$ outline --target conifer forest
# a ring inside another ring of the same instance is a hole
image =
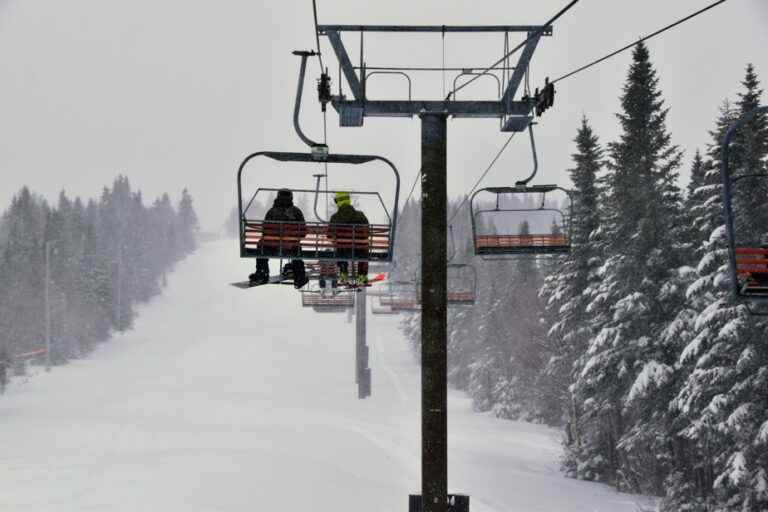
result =
[[[50,364],[59,365],[87,356],[94,348],[114,334],[131,329],[136,315],[136,307],[160,293],[175,263],[195,250],[197,243],[197,220],[192,197],[184,189],[177,204],[166,193],[147,206],[141,192],[132,189],[128,177],[118,176],[110,187],[104,187],[100,197],[84,201],[61,192],[56,205],[51,205],[44,199],[25,187],[18,192],[0,220],[0,286],[4,291],[0,296],[0,346],[3,361],[12,361],[0,384],[4,388],[12,374],[23,375],[28,364],[40,362],[39,354],[46,350],[46,315],[50,331]],[[47,244],[49,285],[47,309],[45,296],[46,262]]]
[[[556,425],[563,430],[563,469],[569,477],[609,483],[620,490],[663,496],[663,510],[768,510],[768,322],[733,300],[729,283],[720,173],[721,143],[728,127],[740,116],[766,103],[756,68],[747,64],[737,97],[723,99],[718,118],[701,131],[701,150],[688,158],[677,147],[665,121],[669,110],[648,48],[637,46],[620,95],[622,110],[616,114],[622,136],[616,141],[603,141],[585,116],[574,132],[570,175],[573,191],[572,252],[564,261],[554,257],[478,262],[478,306],[471,308],[454,307],[449,310],[449,381],[470,394],[476,411],[492,411],[497,417]],[[753,174],[768,173],[768,115],[758,115],[737,135],[738,156],[733,173]],[[412,200],[404,209],[396,274],[406,280],[418,269],[419,206]],[[765,208],[743,208],[736,222],[768,236]],[[764,182],[741,192],[734,200],[741,205],[764,204],[768,193]],[[419,314],[410,314],[400,326],[417,347],[419,340]],[[455,240],[472,240],[467,215],[458,215],[453,225]],[[472,243],[456,245],[455,261],[472,262]],[[678,175],[683,166],[690,167],[691,181],[682,188]],[[460,197],[450,204],[454,210],[462,203]]]

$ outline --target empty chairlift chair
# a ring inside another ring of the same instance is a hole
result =
[[[319,290],[313,289],[301,291],[301,299],[302,307],[311,308],[316,312],[324,313],[333,312],[345,312],[354,307],[354,292],[349,291],[345,291],[337,293],[325,293]]]
[[[477,271],[472,265],[461,263],[449,263],[447,268],[448,276],[448,282],[447,301],[449,305],[475,305],[477,294]]]
[[[397,315],[400,311],[394,308],[390,305],[385,305],[382,301],[391,303],[392,302],[387,300],[387,296],[381,295],[376,298],[376,301],[372,304],[371,308],[371,312],[375,315]]]
[[[768,113],[768,107],[761,107],[744,115],[733,124],[728,131],[723,142],[721,174],[729,257],[729,268],[734,295],[750,304],[760,304],[765,308],[768,304],[768,229],[765,199],[768,195],[768,175],[763,172],[733,176],[730,175],[731,142],[740,128],[760,113]],[[758,314],[768,314],[765,310]],[[751,309],[752,313],[759,313]]]
[[[391,308],[394,311],[421,311],[421,303],[419,294],[419,290],[415,282],[409,281],[390,281],[388,284],[388,293],[381,296],[379,300],[380,305]]]
[[[570,237],[571,212],[572,208],[570,191],[556,185],[518,185],[514,187],[491,187],[480,189],[473,194],[470,201],[471,222],[475,254],[487,258],[512,255],[559,255],[568,254],[571,248]],[[557,193],[564,196],[565,204],[558,204],[549,199]],[[480,202],[483,196],[492,198],[494,206],[488,206],[489,202]],[[504,198],[512,201],[511,204],[504,205]]]

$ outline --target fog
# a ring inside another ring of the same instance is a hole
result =
[[[0,2],[0,96],[3,105],[0,120],[0,203],[5,205],[23,184],[51,198],[63,187],[72,194],[94,196],[120,172],[149,196],[189,186],[205,228],[219,227],[235,202],[235,168],[244,154],[261,149],[304,150],[290,124],[299,61],[289,51],[315,46],[310,0],[276,2],[233,0],[222,2],[72,0],[67,2],[7,0]],[[669,125],[675,142],[684,148],[688,157],[705,142],[721,100],[738,92],[746,63],[753,62],[764,81],[767,74],[768,6],[764,0],[732,0],[649,43],[669,111]],[[710,3],[699,0],[584,1],[556,23],[553,36],[542,40],[532,62],[532,86],[540,85],[546,76],[556,77]],[[631,56],[627,53],[559,84],[555,107],[546,113],[536,128],[542,174],[539,181],[566,184],[576,128],[582,115],[587,115],[604,143],[617,137],[618,98]],[[485,24],[541,24],[565,4],[562,0],[527,2],[410,1],[362,2],[319,0],[320,23]],[[405,194],[419,168],[419,124],[417,119],[366,119],[363,129],[339,128],[337,113],[328,112],[329,140],[332,151],[382,154],[392,159],[401,169]],[[449,125],[449,193],[457,196],[468,189],[507,137],[493,120],[453,120]],[[371,35],[366,38],[366,59],[369,65],[440,65],[442,54],[440,34],[399,40]],[[448,34],[445,43],[446,66],[475,67],[492,64],[501,54],[501,35],[493,39]],[[522,136],[507,151],[486,183],[506,185],[530,169],[530,149]],[[308,134],[319,139],[322,125],[313,85],[319,68],[311,62],[303,120]],[[441,76],[414,75],[414,96],[440,98]],[[381,80],[370,92],[377,97],[401,98],[405,90],[402,82]],[[301,169],[283,183],[267,183],[263,186],[308,186],[311,172]],[[360,176],[367,189],[391,186],[388,175],[373,173]],[[492,89],[481,82],[461,93],[463,98],[488,96]],[[322,48],[337,88],[336,64],[326,40]],[[350,54],[357,55],[357,36],[349,35]]]

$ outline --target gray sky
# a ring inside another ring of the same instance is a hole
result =
[[[227,0],[216,2],[193,0],[72,0],[66,1],[0,0],[0,205],[5,208],[13,195],[24,184],[52,199],[62,187],[72,194],[92,198],[121,171],[149,198],[187,186],[194,196],[204,227],[218,226],[235,202],[235,168],[244,155],[255,150],[303,150],[290,125],[298,62],[289,51],[314,46],[311,0]],[[703,145],[722,99],[739,91],[746,62],[753,62],[768,89],[768,0],[729,0],[725,4],[650,43],[652,59],[658,69],[674,142],[686,149],[686,168],[695,148]],[[583,0],[555,26],[554,36],[543,40],[532,62],[532,85],[541,84],[546,75],[557,76],[708,4],[710,0]],[[582,114],[588,115],[603,143],[616,138],[618,130],[614,114],[631,55],[627,53],[560,84],[555,107],[544,115],[537,129],[542,182],[566,183],[575,132]],[[565,4],[565,0],[512,1],[508,0],[391,0],[375,2],[319,0],[320,23],[433,24],[540,24]],[[337,114],[329,112],[329,141],[332,151],[383,154],[400,166],[405,194],[419,167],[419,120],[367,119],[363,129],[339,128]],[[506,138],[494,120],[454,120],[449,123],[449,191],[454,196],[468,189]],[[390,36],[366,37],[367,65],[440,65],[442,43],[436,34],[399,40]],[[449,35],[446,39],[446,66],[487,66],[501,55],[501,38]],[[527,172],[531,165],[528,143],[522,136],[512,144],[485,184],[508,184]],[[312,62],[304,113],[306,131],[318,137],[322,124],[313,88],[318,64]],[[310,186],[313,169],[299,168],[288,173],[276,171],[263,186]],[[414,96],[435,99],[441,96],[441,76],[414,75]],[[401,82],[382,80],[369,88],[370,97],[398,99],[405,90]],[[391,187],[387,174],[359,171],[352,183],[364,189]],[[461,98],[490,98],[493,89],[479,81],[476,87],[461,92]],[[327,61],[335,71],[335,60],[324,41]],[[350,51],[357,55],[357,37],[349,38]]]

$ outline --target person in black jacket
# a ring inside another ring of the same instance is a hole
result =
[[[293,193],[287,189],[280,189],[277,194],[272,207],[267,211],[263,228],[263,236],[259,246],[263,253],[270,253],[288,255],[300,255],[300,242],[306,234],[306,228],[305,219],[301,210],[293,204]],[[250,281],[255,284],[264,284],[269,282],[269,266],[267,258],[257,258],[256,273],[249,275]],[[303,287],[308,281],[303,260],[299,259],[293,259],[291,265],[295,289]]]
[[[337,211],[330,217],[329,237],[334,240],[336,248],[336,254],[342,258],[348,257],[367,258],[369,254],[369,222],[365,214],[352,206],[351,197],[348,192],[336,192],[334,200],[337,206]],[[365,286],[368,282],[368,261],[360,261],[357,266],[355,279],[358,284]],[[338,263],[340,282],[344,283],[348,282],[349,276],[348,262],[341,259]]]

